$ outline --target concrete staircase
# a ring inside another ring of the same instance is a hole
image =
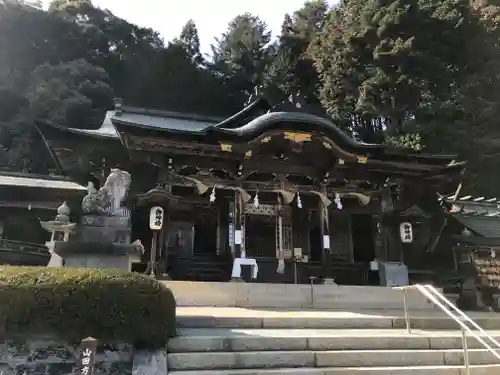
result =
[[[410,335],[403,329],[404,319],[396,311],[373,313],[357,313],[322,311],[265,311],[241,309],[207,308],[184,309],[179,310],[179,336],[171,340],[168,347],[168,364],[171,375],[229,375],[262,374],[324,375],[329,374],[400,375],[464,375],[461,336],[450,320],[440,316],[415,317],[413,321],[414,331]],[[470,361],[473,366],[472,375],[496,375],[500,373],[500,362],[490,353],[482,348],[475,339],[469,337]],[[485,315],[477,317],[480,323],[499,330],[493,334],[500,340],[500,318]]]
[[[168,363],[170,375],[276,375],[280,374],[305,375],[466,375],[463,365],[462,339],[456,323],[424,301],[416,299],[412,300],[411,318],[412,334],[406,333],[403,309],[398,308],[401,295],[385,288],[358,289],[361,295],[348,297],[347,289],[330,286],[332,292],[321,301],[316,299],[313,304],[336,301],[329,310],[324,308],[309,309],[294,305],[291,295],[282,296],[281,300],[286,302],[286,309],[257,307],[201,306],[196,291],[188,298],[186,292],[180,300],[184,306],[178,307],[179,336],[171,340],[168,346]],[[500,375],[500,361],[487,351],[473,338],[468,338],[469,356],[472,367],[471,375]],[[477,323],[500,340],[500,316],[492,313],[477,313],[470,315]],[[214,295],[215,304],[230,305],[227,290],[222,287]],[[251,305],[263,304],[256,295],[249,292],[244,299],[240,294],[238,304]],[[268,286],[269,291],[261,297],[269,302],[269,296],[278,296],[274,286]],[[363,297],[369,309],[361,308]],[[240,287],[240,292],[247,287]]]

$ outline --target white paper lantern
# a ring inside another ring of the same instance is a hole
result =
[[[413,231],[412,224],[408,222],[404,222],[400,224],[400,234],[401,242],[404,243],[412,243],[413,241]]]
[[[150,229],[153,230],[161,230],[163,226],[164,218],[164,211],[163,207],[159,206],[155,206],[151,208],[150,213]]]

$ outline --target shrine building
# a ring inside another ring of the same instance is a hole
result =
[[[257,282],[298,283],[333,280],[338,284],[363,285],[376,283],[369,274],[372,262],[405,262],[412,280],[425,279],[426,272],[440,272],[441,268],[453,269],[453,258],[435,249],[442,215],[437,196],[438,192],[448,193],[456,190],[466,163],[457,161],[455,155],[412,154],[394,151],[385,145],[362,143],[348,136],[325,116],[288,103],[272,105],[262,97],[227,119],[130,107],[116,99],[114,110],[108,111],[100,129],[69,128],[41,121],[37,122],[37,128],[53,157],[60,175],[84,185],[90,180],[99,188],[112,167],[131,172],[131,184],[125,204],[131,213],[132,241],[139,239],[146,250],[142,260],[132,267],[140,273],[146,269],[152,246],[156,249],[160,273],[177,280],[212,281],[230,281],[234,259],[252,259],[258,265]],[[157,206],[164,208],[165,222],[158,236],[153,236],[149,224],[150,209]]]

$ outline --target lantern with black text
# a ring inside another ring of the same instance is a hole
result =
[[[164,209],[160,206],[155,206],[151,208],[150,213],[150,229],[153,230],[161,230],[163,226],[164,216]]]
[[[413,231],[412,224],[408,222],[404,222],[400,224],[400,236],[402,243],[412,243],[413,241]]]

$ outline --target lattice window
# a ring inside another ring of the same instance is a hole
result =
[[[282,235],[283,237],[282,242],[283,246],[284,258],[287,259],[291,259],[293,255],[293,239],[292,235],[293,235],[292,227],[291,223],[283,223]]]
[[[283,209],[282,213],[286,215],[276,217],[276,258],[280,259],[280,245],[283,252],[283,259],[291,259],[293,255],[293,235],[292,228],[291,217],[290,213]]]
[[[244,208],[245,214],[252,215],[273,216],[276,214],[276,209],[275,205],[265,204],[261,204],[257,207],[250,203],[246,203]]]

